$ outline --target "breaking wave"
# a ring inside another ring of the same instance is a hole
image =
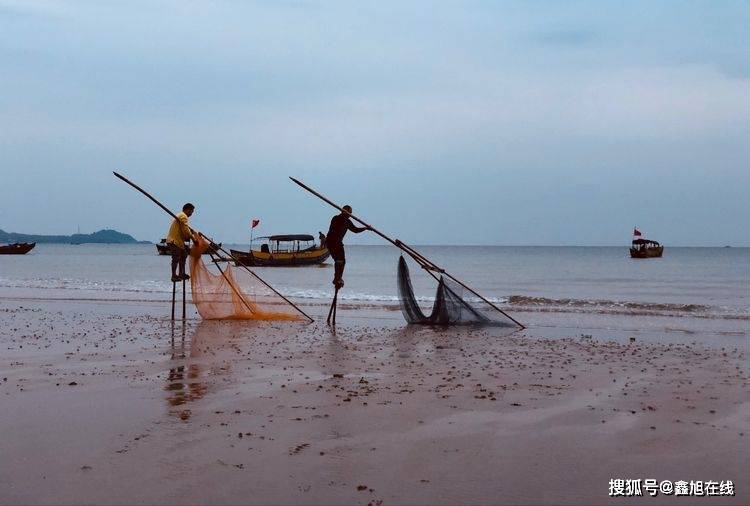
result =
[[[341,291],[338,297],[343,300],[370,302],[398,303],[400,298],[396,295],[372,294]],[[287,289],[281,288],[280,292],[286,296],[302,299],[329,299],[333,297],[333,291],[308,289],[304,290]],[[416,301],[427,303],[431,303],[435,300],[434,296],[418,296]],[[496,304],[504,304],[508,302],[507,298],[488,297],[488,300]],[[463,296],[463,298],[470,302],[480,302],[479,298]]]
[[[570,299],[566,298],[558,299],[517,295],[511,295],[507,300],[513,311],[564,313],[583,313],[609,315],[644,316],[686,317],[718,319],[743,320],[750,320],[750,307],[738,307],[714,306],[686,303],[659,303],[605,300],[597,299]]]
[[[516,311],[533,312],[611,314],[657,316],[689,316],[699,318],[718,318],[750,320],[750,307],[728,307],[689,303],[655,303],[639,301],[622,301],[599,299],[553,298],[523,295],[511,295],[507,297],[492,297],[488,299],[493,303]],[[86,300],[161,300],[170,298],[172,287],[170,281],[134,280],[123,281],[109,280],[101,281],[67,278],[52,278],[14,279],[0,278],[0,289],[42,290],[42,293],[67,292],[74,298],[86,297]],[[379,294],[360,291],[344,290],[338,297],[352,306],[384,307],[392,309],[398,307],[399,297],[394,294]],[[279,291],[284,295],[312,305],[332,299],[333,289],[321,289],[278,286]],[[426,307],[434,302],[433,296],[421,296],[416,299]],[[464,299],[475,304],[480,300],[464,292]]]
[[[124,281],[120,282],[111,280],[100,281],[66,278],[42,279],[38,278],[18,280],[0,279],[0,288],[56,290],[94,291],[136,293],[171,293],[171,282],[142,280],[138,281]]]
[[[588,308],[597,309],[601,308],[618,309],[646,310],[653,311],[671,311],[685,313],[706,312],[712,309],[711,306],[695,304],[654,303],[604,300],[571,299],[567,298],[561,299],[555,299],[540,297],[536,297],[517,295],[513,295],[508,298],[508,303],[521,306],[562,306],[578,308]]]

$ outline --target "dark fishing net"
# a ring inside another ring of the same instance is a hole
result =
[[[424,314],[415,297],[407,263],[402,255],[399,260],[397,274],[397,282],[402,312],[407,322],[414,324],[443,325],[487,325],[509,327],[516,326],[510,319],[482,300],[478,302],[468,301],[463,297],[463,288],[456,283],[442,276],[440,277],[431,313],[427,315]]]

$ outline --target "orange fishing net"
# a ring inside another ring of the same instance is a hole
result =
[[[217,273],[212,272],[203,261],[202,254],[208,250],[209,244],[201,236],[190,250],[190,268],[192,299],[201,317],[205,319],[287,320],[293,321],[302,320],[301,315],[288,303],[243,269],[236,269],[228,264],[216,265]],[[242,283],[237,279],[242,277]]]

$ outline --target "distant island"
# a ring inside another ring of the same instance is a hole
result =
[[[90,234],[56,235],[40,235],[26,234],[11,232],[6,232],[0,229],[0,243],[32,242],[41,243],[52,243],[75,244],[93,243],[102,244],[150,244],[150,241],[139,241],[129,235],[114,230],[108,229],[98,231]]]

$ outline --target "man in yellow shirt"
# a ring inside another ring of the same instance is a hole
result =
[[[171,225],[167,234],[166,241],[169,246],[172,258],[171,266],[172,272],[172,282],[190,279],[185,271],[185,265],[188,254],[188,246],[185,242],[189,242],[193,235],[188,223],[188,219],[193,213],[196,207],[191,203],[187,203],[182,207],[182,212],[177,214],[177,219],[172,221]],[[179,275],[177,270],[179,266]]]

